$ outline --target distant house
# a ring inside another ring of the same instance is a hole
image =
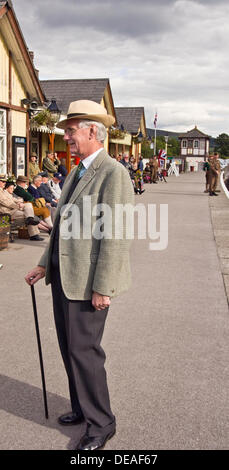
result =
[[[61,113],[61,119],[67,118],[66,117],[69,105],[72,101],[81,100],[92,100],[104,106],[109,114],[113,115],[116,118],[115,110],[110,85],[109,79],[105,78],[106,79],[77,79],[55,80],[41,80],[41,85],[47,100],[50,101],[54,98]],[[58,153],[60,157],[66,157],[69,163],[69,148],[63,140],[62,136],[56,135],[55,137],[54,148]],[[42,155],[43,155],[49,144],[48,140],[43,137],[42,148]],[[109,142],[107,138],[103,146],[109,151]]]
[[[29,115],[26,105],[42,106],[44,101],[44,96],[40,85],[37,71],[34,67],[32,57],[32,53],[30,53],[26,44],[12,5],[12,1],[0,1],[0,173],[13,173],[17,176],[26,174],[28,170],[30,136]]]
[[[115,108],[117,119],[117,124],[119,129],[124,129],[126,132],[124,137],[110,137],[110,143],[109,148],[110,154],[114,154],[117,156],[118,153],[128,152],[130,155],[134,155],[136,158],[141,152],[141,142],[143,137],[146,137],[146,125],[145,120],[144,107],[117,107]]]
[[[186,171],[197,171],[198,169],[206,159],[209,155],[209,145],[210,137],[202,132],[195,126],[195,128],[191,130],[186,133],[179,135],[180,145],[180,156],[184,163],[184,165],[186,161]]]

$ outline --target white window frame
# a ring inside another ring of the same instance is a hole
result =
[[[6,146],[7,139],[7,135],[6,116],[6,110],[1,108],[0,109],[0,113],[2,114],[3,120],[3,125],[4,126],[0,127],[0,137],[3,141],[3,157],[2,159],[0,154],[0,173],[5,174],[6,174],[7,170],[7,144]]]
[[[187,140],[183,140],[182,143],[182,148],[187,148]]]

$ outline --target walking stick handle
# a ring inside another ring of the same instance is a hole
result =
[[[43,394],[44,401],[45,415],[46,419],[48,419],[49,418],[48,411],[47,399],[46,388],[44,370],[42,353],[40,336],[38,318],[37,311],[35,294],[34,285],[31,285],[31,290],[32,300],[34,315],[35,325],[36,331],[37,341],[39,356],[40,365],[42,382]]]

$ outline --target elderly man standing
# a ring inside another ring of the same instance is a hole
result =
[[[130,242],[125,236],[117,238],[114,233],[116,223],[115,214],[117,205],[128,204],[132,207],[134,199],[131,181],[125,168],[109,156],[102,146],[106,137],[106,128],[114,124],[114,118],[107,113],[104,107],[92,101],[80,100],[70,104],[67,119],[59,123],[58,127],[65,129],[64,139],[70,146],[71,153],[80,157],[80,164],[67,176],[58,205],[54,226],[47,249],[36,267],[31,270],[25,278],[28,284],[33,284],[46,275],[46,284],[51,282],[55,317],[58,339],[69,381],[72,412],[60,417],[59,422],[64,425],[76,424],[85,419],[87,427],[86,433],[78,443],[76,450],[94,450],[103,448],[105,444],[115,433],[115,418],[111,410],[105,370],[104,366],[105,354],[100,344],[111,299],[130,287],[129,247]],[[95,230],[95,220],[108,207],[112,222],[109,228],[104,221],[104,233]],[[72,232],[66,228],[68,220]],[[73,214],[81,215],[74,220]],[[79,230],[79,236],[75,233]]]

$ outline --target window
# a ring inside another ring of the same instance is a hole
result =
[[[182,146],[183,148],[187,148],[187,141],[185,140],[182,141]]]
[[[199,148],[199,142],[200,141],[196,140],[194,142],[194,148]]]
[[[0,174],[6,174],[7,169],[7,165],[6,146],[6,111],[2,109],[0,109]]]

